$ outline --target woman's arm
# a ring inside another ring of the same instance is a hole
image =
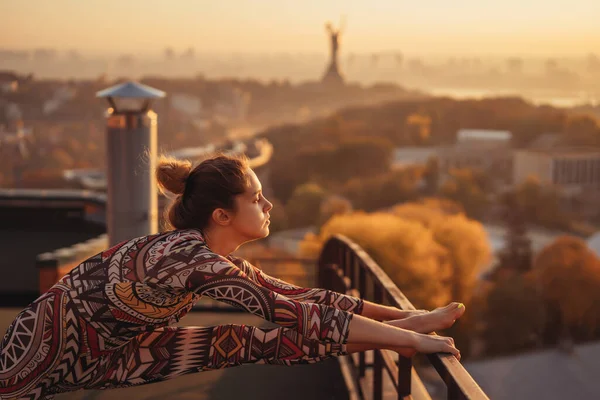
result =
[[[346,294],[342,294],[331,290],[319,288],[306,288],[294,285],[269,275],[243,258],[236,257],[232,257],[233,263],[241,269],[248,277],[261,286],[294,300],[304,302],[328,305],[347,312],[363,315],[363,300]],[[400,319],[398,317],[393,319]]]
[[[266,274],[263,270],[253,265],[248,261],[239,257],[232,257],[233,263],[245,272],[249,278],[260,285],[297,301],[329,305],[342,310],[380,321],[403,319],[415,313],[422,313],[425,311],[407,311],[401,310],[395,307],[381,305],[349,295],[336,292],[331,290],[319,288],[305,288],[297,286]]]

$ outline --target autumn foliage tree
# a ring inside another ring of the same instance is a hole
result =
[[[430,199],[425,203],[409,203],[396,206],[388,213],[373,213],[357,212],[335,216],[325,223],[317,236],[308,236],[301,246],[303,250],[314,255],[320,250],[320,246],[333,234],[342,234],[357,242],[376,260],[406,295],[419,307],[437,307],[453,299],[468,303],[477,275],[489,260],[490,251],[483,228],[480,223],[469,219],[460,213],[448,214],[442,206],[449,208],[448,202],[435,202]]]
[[[583,240],[572,236],[563,236],[542,250],[535,259],[534,263],[533,276],[539,288],[540,293],[547,305],[548,316],[547,325],[547,332],[551,335],[547,340],[552,341],[554,334],[563,336],[567,335],[575,339],[584,340],[594,336],[599,332],[600,315],[597,310],[600,303],[600,261]]]

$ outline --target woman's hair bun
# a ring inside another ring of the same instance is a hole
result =
[[[192,162],[185,160],[180,160],[170,157],[161,156],[157,162],[156,173],[156,177],[159,187],[162,191],[166,190],[174,194],[179,195],[184,193],[186,182],[192,169]]]

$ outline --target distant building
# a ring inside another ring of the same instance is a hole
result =
[[[510,184],[512,177],[512,164],[513,166],[511,143],[512,137],[512,133],[507,131],[472,129],[462,129],[457,132],[456,141],[456,145],[450,146],[440,147],[438,151],[438,157],[441,169],[447,172],[453,169],[467,168],[478,169],[491,173],[496,177],[498,181],[506,184]]]
[[[4,71],[0,71],[0,93],[8,93],[17,92],[19,85],[19,81],[18,77],[15,73],[11,72]]]
[[[21,184],[21,175],[26,166],[29,161],[30,155],[29,143],[32,138],[32,129],[23,127],[22,123],[18,123],[15,130],[5,130],[4,125],[0,125],[0,158],[9,166],[8,169],[12,178],[12,185],[19,188]]]
[[[563,136],[557,133],[545,133],[538,136],[528,147],[531,149],[542,150],[555,149],[559,147],[561,143]]]
[[[411,165],[425,165],[430,158],[438,157],[438,153],[441,148],[437,147],[401,147],[394,149],[393,164],[394,168],[399,168]]]
[[[215,119],[224,123],[233,122],[244,122],[247,117],[249,108],[251,101],[251,94],[237,87],[221,86],[219,88],[219,99],[215,105],[213,110]]]
[[[508,181],[512,176],[512,153],[510,148],[506,148],[493,146],[485,147],[448,146],[448,147],[439,148],[438,153],[439,162],[442,170],[448,171],[452,169],[465,168],[480,169],[486,171],[491,171],[505,175]]]
[[[500,130],[474,129],[462,129],[457,132],[457,144],[498,144],[508,146],[512,139],[512,133],[508,131]]]
[[[514,159],[514,185],[522,184],[529,176],[535,176],[543,184],[552,185],[558,188],[563,206],[587,218],[597,218],[600,214],[600,171],[600,149],[586,148],[560,148],[543,150],[533,149],[516,151]]]
[[[507,131],[471,129],[462,129],[456,133],[456,143],[452,145],[431,147],[399,147],[394,150],[394,167],[399,168],[409,165],[425,165],[430,158],[437,158],[442,173],[448,173],[453,169],[471,168],[491,172],[501,184],[510,184],[512,177],[512,151],[511,147],[512,133]]]
[[[186,93],[173,93],[169,98],[171,108],[176,111],[184,114],[188,116],[197,117],[201,116],[203,113],[203,107],[202,102],[200,98]]]
[[[0,113],[9,126],[16,123],[22,119],[23,114],[21,108],[18,104],[10,102],[5,102],[4,104],[0,103]]]
[[[515,151],[514,162],[514,183],[519,184],[525,181],[529,176],[534,175],[538,177],[541,183],[557,185],[567,194],[572,195],[579,194],[582,190],[594,188],[600,189],[600,149],[580,148],[563,148],[546,150],[528,149]]]
[[[599,258],[600,256],[600,231],[599,231],[587,239],[587,244],[591,251],[592,250]]]
[[[77,92],[76,88],[69,85],[62,85],[55,90],[52,97],[44,102],[42,107],[42,111],[45,116],[50,115],[60,109],[63,104],[72,99],[76,96]]]

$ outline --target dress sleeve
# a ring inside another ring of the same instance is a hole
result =
[[[245,310],[264,319],[284,327],[293,328],[308,338],[346,344],[349,332],[349,326],[354,314],[323,304],[300,302],[257,284],[241,269],[225,257],[212,252],[201,240],[178,247],[175,251],[164,255],[155,270],[160,272],[155,278],[157,283],[177,289],[182,289],[223,302]]]
[[[269,275],[243,258],[235,257],[232,261],[237,266],[251,279],[256,283],[275,292],[297,301],[328,305],[338,309],[356,314],[362,314],[364,305],[364,301],[360,298],[336,292],[331,290],[319,288],[306,288],[294,285]]]

